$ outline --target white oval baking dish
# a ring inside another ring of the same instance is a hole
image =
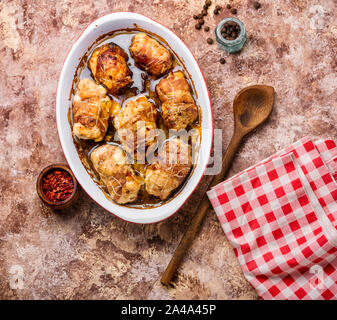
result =
[[[180,38],[166,27],[142,15],[128,12],[116,12],[99,18],[87,27],[72,47],[66,58],[60,75],[57,92],[56,115],[58,131],[61,145],[68,163],[79,183],[92,199],[108,211],[126,221],[137,223],[154,223],[165,219],[176,213],[192,193],[200,181],[207,166],[211,150],[213,134],[213,123],[210,97],[204,77],[196,60],[190,51]],[[99,37],[112,31],[127,28],[134,28],[135,26],[155,34],[164,39],[172,49],[183,62],[193,81],[198,96],[198,100],[202,115],[202,136],[198,162],[183,189],[174,197],[159,207],[142,209],[123,206],[116,204],[108,199],[91,178],[82,164],[74,145],[70,126],[68,120],[68,111],[70,104],[69,95],[75,72],[80,60],[90,47]]]

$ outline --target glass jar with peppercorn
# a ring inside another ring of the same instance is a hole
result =
[[[246,31],[243,23],[237,18],[230,17],[224,19],[220,21],[215,30],[215,36],[219,47],[229,53],[232,53],[240,51],[245,43],[246,39]]]

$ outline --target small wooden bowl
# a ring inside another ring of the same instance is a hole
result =
[[[44,168],[38,176],[36,186],[37,192],[41,200],[46,204],[55,210],[59,210],[64,209],[69,207],[77,201],[79,193],[79,186],[75,177],[67,164],[53,164]],[[52,171],[57,170],[57,169],[65,171],[70,175],[73,181],[73,185],[74,187],[73,191],[68,198],[62,201],[53,202],[46,197],[42,189],[42,182],[44,177]]]

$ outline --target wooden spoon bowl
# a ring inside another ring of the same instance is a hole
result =
[[[246,134],[255,128],[266,120],[270,114],[272,110],[273,101],[274,97],[274,88],[269,86],[261,85],[255,85],[242,89],[236,96],[233,105],[235,121],[235,125],[240,127],[239,129]]]

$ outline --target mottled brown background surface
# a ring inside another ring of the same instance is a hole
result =
[[[0,298],[15,299],[104,299],[256,299],[257,295],[245,279],[213,211],[210,212],[181,269],[174,288],[167,290],[161,286],[159,279],[190,220],[191,215],[206,187],[205,179],[193,196],[174,217],[165,222],[145,226],[126,223],[106,212],[83,193],[78,205],[60,215],[56,214],[41,203],[35,191],[36,178],[41,169],[48,164],[65,160],[58,141],[55,117],[55,96],[58,77],[68,50],[89,22],[112,11],[129,11],[141,13],[161,22],[173,30],[185,41],[200,63],[211,93],[216,128],[223,128],[223,148],[227,146],[233,128],[232,101],[238,89],[251,84],[262,83],[273,85],[277,93],[274,111],[269,122],[246,140],[232,168],[231,174],[242,170],[305,135],[310,135],[314,138],[337,137],[336,87],[337,7],[335,0],[317,1],[294,0],[272,1],[263,0],[261,9],[257,11],[252,7],[252,1],[229,1],[238,10],[238,18],[245,23],[248,35],[247,43],[242,52],[228,57],[217,48],[206,43],[207,33],[195,30],[191,14],[201,11],[202,1],[160,0],[133,0],[17,1],[0,1],[0,123],[1,136],[0,169]],[[24,289],[12,290],[9,284],[10,268],[14,265],[22,266],[24,273]],[[230,15],[224,9],[219,16],[208,15],[205,23],[213,29],[221,18]],[[218,61],[223,55],[228,62],[221,66]],[[215,3],[223,5],[228,1],[213,1],[211,13]]]

